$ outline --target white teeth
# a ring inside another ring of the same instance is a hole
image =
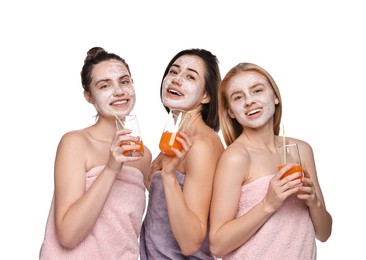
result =
[[[254,114],[261,111],[259,110],[261,109],[257,109],[253,110],[247,113],[248,116],[249,114],[249,116]]]
[[[169,89],[168,92],[174,94],[181,96],[183,95],[181,93],[171,89]]]
[[[111,103],[114,105],[121,105],[127,102],[128,101],[124,100],[122,101],[118,101]]]

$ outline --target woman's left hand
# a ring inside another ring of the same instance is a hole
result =
[[[303,184],[299,189],[299,191],[297,197],[300,199],[304,200],[308,207],[309,207],[312,205],[316,204],[316,203],[318,199],[316,195],[316,193],[314,185],[307,170],[303,167],[304,176],[302,179],[302,184]]]

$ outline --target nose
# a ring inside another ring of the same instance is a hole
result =
[[[182,84],[182,75],[177,74],[173,79],[172,82],[177,84],[180,85]]]
[[[125,93],[122,86],[117,85],[116,87],[115,85],[114,94],[114,95],[118,96],[122,95],[126,94]]]
[[[246,106],[250,106],[253,102],[253,100],[251,96],[252,95],[247,95],[246,97],[245,104]]]

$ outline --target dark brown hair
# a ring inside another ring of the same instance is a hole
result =
[[[90,84],[92,80],[92,71],[95,65],[99,64],[100,62],[107,61],[113,59],[120,61],[125,65],[131,77],[131,73],[129,67],[129,66],[124,59],[117,55],[113,53],[109,53],[104,50],[103,48],[99,47],[92,47],[87,53],[81,73],[80,72],[81,76],[82,87],[83,87],[85,91],[89,92],[90,90]]]
[[[187,49],[180,52],[174,56],[167,66],[165,71],[161,83],[160,96],[162,99],[162,94],[163,82],[165,77],[168,73],[173,63],[180,57],[184,55],[191,55],[200,57],[203,61],[206,69],[205,76],[205,90],[210,98],[210,102],[202,106],[201,114],[203,119],[207,125],[217,132],[219,131],[220,127],[218,115],[218,99],[217,95],[219,84],[221,80],[220,69],[219,71],[218,61],[217,57],[207,50],[195,48],[196,49]],[[169,112],[169,107],[164,108]]]

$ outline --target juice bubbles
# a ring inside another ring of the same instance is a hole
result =
[[[180,142],[176,140],[176,137],[181,137],[179,133],[174,133],[166,131],[162,134],[159,145],[159,147],[162,152],[166,154],[171,156],[175,156],[174,152],[171,149],[171,147],[173,147],[179,150],[183,150],[181,149],[183,148]]]
[[[302,166],[300,165],[294,165],[294,166],[282,175],[280,179],[281,179],[281,180],[287,176],[288,176],[296,172],[300,172],[302,173]],[[285,165],[279,165],[278,168],[278,170],[282,169]],[[303,176],[303,174],[301,174],[298,178],[295,179],[301,179]]]

